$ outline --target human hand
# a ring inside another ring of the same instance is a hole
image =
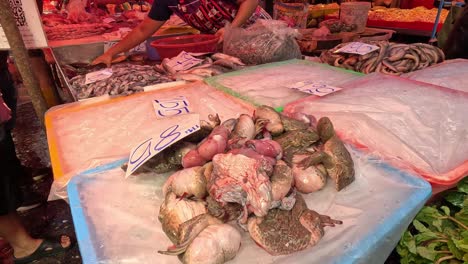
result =
[[[108,67],[110,67],[112,63],[113,56],[107,53],[104,53],[104,54],[95,59],[91,64],[92,65],[104,64]]]
[[[223,28],[219,29],[215,34],[215,36],[219,37],[218,44],[220,44],[224,41],[224,37],[225,29]]]

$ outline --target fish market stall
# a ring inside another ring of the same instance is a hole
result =
[[[268,105],[279,110],[288,103],[307,96],[308,94],[294,89],[296,84],[312,80],[318,83],[324,83],[331,86],[339,86],[344,83],[360,77],[359,73],[345,70],[319,63],[316,63],[303,60],[291,60],[287,61],[256,66],[243,70],[225,74],[213,77],[206,80],[207,83],[230,94],[243,99],[255,105]]]
[[[229,263],[335,263],[383,263],[399,239],[403,231],[431,194],[430,186],[426,182],[416,176],[407,174],[361,152],[351,149],[351,154],[355,163],[356,181],[342,192],[336,192],[330,181],[322,190],[304,196],[308,208],[340,220],[344,224],[325,228],[325,234],[318,244],[296,253],[280,256],[272,256],[256,244],[249,234],[241,229],[234,223],[226,224],[240,234],[240,248],[235,257]],[[163,187],[168,175],[145,174],[125,179],[125,173],[120,167],[127,159],[107,163],[76,174],[68,185],[69,198],[82,256],[85,263],[111,262],[125,261],[140,263],[148,263],[157,259],[159,263],[180,263],[177,257],[159,254],[157,250],[165,250],[172,243],[163,231],[161,222],[157,219],[164,199]],[[217,237],[227,236],[231,233],[220,233]],[[276,227],[281,226],[280,222],[271,222]]]
[[[351,142],[360,148],[379,156],[390,163],[400,168],[415,172],[423,177],[433,184],[434,192],[447,189],[454,185],[468,173],[468,155],[466,131],[468,95],[464,92],[397,77],[374,73],[344,85],[343,90],[323,97],[311,96],[292,103],[285,107],[284,113],[294,116],[300,114],[313,115],[317,117],[328,116],[335,124],[338,132],[345,141]]]
[[[198,81],[208,77],[243,68],[245,65],[239,59],[219,53],[197,54],[182,52],[174,58],[165,58],[166,53],[161,53],[162,63],[151,58],[153,52],[157,52],[155,48],[148,45],[145,51],[135,50],[116,58],[109,69],[102,65],[90,66],[89,63],[96,57],[103,53],[106,47],[104,43],[92,43],[92,44],[69,46],[54,48],[52,50],[57,62],[57,70],[59,74],[61,91],[66,101],[74,101],[106,95],[114,96],[130,94],[143,91],[146,86],[180,80],[193,81]],[[178,44],[166,44],[170,41],[185,41],[193,39],[198,39],[205,35],[183,35],[175,37],[167,38],[162,37],[152,39],[158,43],[162,43],[161,47],[171,45],[177,48]],[[195,48],[198,42],[193,42]],[[162,49],[160,51],[168,52]]]

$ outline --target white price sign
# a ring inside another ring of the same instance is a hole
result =
[[[168,61],[167,65],[172,68],[176,71],[182,71],[187,70],[201,63],[203,61],[200,59],[198,59],[192,56],[188,53],[184,51],[182,51],[178,56],[173,58]]]
[[[181,115],[185,114],[189,114],[191,111],[189,107],[189,103],[187,99],[183,96],[179,96],[177,97],[166,99],[157,99],[153,101],[153,104],[157,118],[159,119],[164,118]]]
[[[107,68],[102,70],[94,72],[93,72],[86,74],[85,79],[85,83],[86,85],[89,84],[102,80],[109,78],[112,74],[113,73],[111,68]]]
[[[126,174],[126,178],[137,170],[142,165],[147,161],[168,147],[189,135],[199,130],[200,128],[199,114],[188,114],[186,115],[173,117],[171,118],[172,124],[164,127],[160,127],[160,132],[158,132],[152,137],[145,140],[132,149],[130,153]]]
[[[360,42],[350,42],[350,43],[339,49],[334,52],[337,53],[349,53],[353,54],[364,55],[379,49],[379,47],[377,46],[364,43]]]
[[[16,20],[16,23],[19,29],[26,47],[26,48],[30,49],[37,48],[44,48],[48,46],[46,36],[43,29],[42,25],[42,21],[40,17],[36,2],[35,0],[16,0],[14,1],[10,0],[9,2],[14,15]],[[6,37],[3,29],[0,24],[0,50],[6,50],[11,48]]]
[[[296,90],[310,94],[320,96],[324,96],[331,93],[341,90],[342,88],[331,86],[326,84],[322,82],[310,81],[302,81],[304,82],[299,82],[294,84],[290,86],[288,86],[288,88]]]

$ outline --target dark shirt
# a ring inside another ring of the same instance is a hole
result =
[[[151,19],[158,21],[165,21],[169,19],[172,14],[175,14],[188,24],[193,27],[204,33],[213,33],[222,28],[228,23],[232,22],[236,15],[239,6],[235,0],[156,0],[153,5],[148,15]],[[257,18],[272,19],[264,10],[257,6],[257,9],[246,24],[252,24]]]

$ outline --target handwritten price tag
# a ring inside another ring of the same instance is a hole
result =
[[[288,88],[315,95],[320,96],[324,96],[331,93],[341,90],[342,88],[330,86],[322,82],[306,81],[302,81],[304,82],[299,82],[288,87]]]
[[[189,103],[187,99],[183,96],[178,96],[178,97],[167,99],[158,99],[153,101],[153,105],[155,110],[156,115],[158,119],[187,114],[191,112],[189,108]]]
[[[348,53],[355,54],[364,55],[379,49],[379,47],[374,45],[371,45],[359,42],[352,42],[335,51],[334,53]]]
[[[150,137],[139,144],[131,150],[129,158],[128,167],[126,173],[126,178],[136,171],[137,169],[147,161],[159,153],[173,144],[200,129],[199,114],[188,114],[181,116],[173,117],[171,121],[171,125],[166,126],[161,128],[159,133],[156,133],[154,137]]]
[[[85,83],[86,85],[89,84],[102,80],[109,78],[112,74],[113,73],[111,68],[107,68],[102,70],[94,72],[93,72],[86,74],[85,79]]]
[[[172,68],[176,71],[180,71],[187,70],[201,63],[203,61],[200,59],[198,59],[192,56],[188,53],[184,51],[182,51],[178,56],[173,58],[168,61],[167,65]]]

